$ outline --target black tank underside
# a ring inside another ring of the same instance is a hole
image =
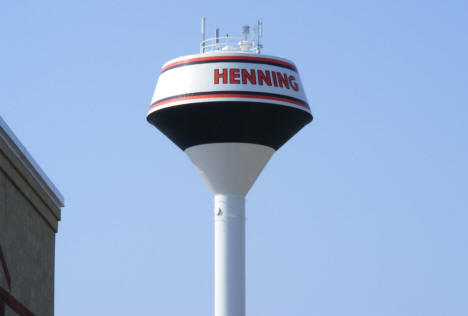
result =
[[[190,104],[174,106],[155,111],[148,115],[147,120],[157,128],[183,150],[189,147],[202,144],[226,142],[239,142],[265,145],[277,150],[304,126],[312,121],[312,115],[305,111],[291,107],[274,104],[254,102],[227,102],[211,102]]]

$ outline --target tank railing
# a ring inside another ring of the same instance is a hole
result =
[[[249,41],[245,41],[243,37],[237,37],[226,36],[222,37],[215,38],[217,37],[210,38],[205,40],[200,43],[200,53],[205,53],[213,51],[219,51],[223,50],[233,51],[233,50],[242,52],[257,53],[259,52],[258,47],[253,40]]]

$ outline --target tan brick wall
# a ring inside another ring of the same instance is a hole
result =
[[[0,241],[11,279],[11,288],[9,292],[32,312],[36,315],[53,315],[54,293],[54,261],[55,233],[15,185],[6,177],[5,173],[0,172]],[[5,315],[17,315],[14,311]],[[6,282],[2,282],[3,287]]]
[[[8,137],[0,130],[0,246],[1,250],[0,263],[0,316],[28,315],[45,316],[54,316],[54,279],[55,235],[60,217],[60,206],[54,200],[40,178],[31,167]],[[7,273],[4,271],[6,265]]]

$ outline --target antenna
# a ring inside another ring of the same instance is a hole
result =
[[[202,53],[206,52],[205,51],[205,17],[202,17],[201,22],[201,26],[202,42]]]
[[[219,48],[219,28],[216,28],[215,31],[215,40],[216,48]]]
[[[242,29],[243,41],[248,41],[248,37],[250,30],[250,29],[249,25],[244,25],[246,26],[242,26]]]
[[[263,47],[260,43],[260,38],[262,38],[263,32],[262,27],[262,23],[259,19],[258,21],[257,28],[257,44],[256,53],[259,54],[260,54],[262,46]]]
[[[250,27],[249,25],[245,25],[243,26],[242,27],[242,38],[239,42],[238,44],[240,48],[241,51],[246,52],[250,52],[252,44],[248,41],[248,37],[250,32]]]

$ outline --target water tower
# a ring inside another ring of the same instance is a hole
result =
[[[258,176],[275,151],[313,119],[297,69],[292,60],[261,54],[260,39],[262,35],[261,21],[255,28],[254,34],[250,39],[248,26],[242,27],[242,37],[220,37],[217,29],[215,38],[205,39],[205,24],[202,18],[202,41],[199,54],[176,58],[163,65],[146,119],[169,138],[188,155],[214,195],[215,251],[215,316],[245,316],[245,197]]]

